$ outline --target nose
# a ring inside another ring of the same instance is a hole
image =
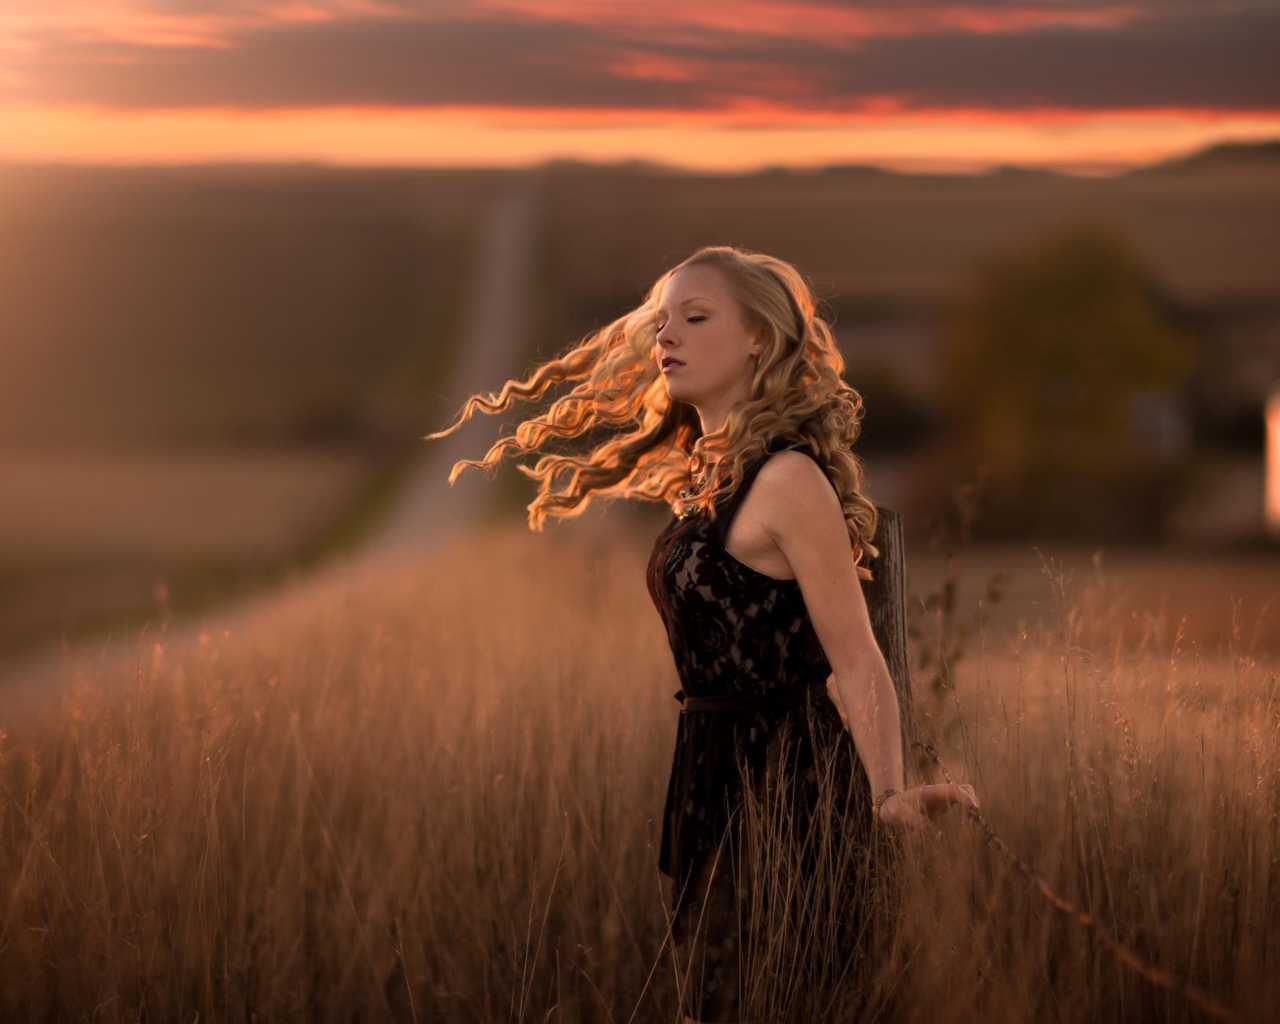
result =
[[[666,327],[664,326],[663,330],[656,335],[657,349],[657,358],[659,362],[664,358],[670,355],[674,355],[674,351],[671,339],[666,334]]]

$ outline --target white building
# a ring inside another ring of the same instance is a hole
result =
[[[1265,456],[1264,513],[1267,532],[1272,539],[1280,540],[1280,378],[1271,385],[1266,398],[1264,410],[1266,437]]]

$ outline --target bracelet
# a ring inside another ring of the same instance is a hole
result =
[[[882,805],[889,797],[900,792],[896,789],[892,788],[888,788],[875,797],[873,804],[873,810],[878,813]]]

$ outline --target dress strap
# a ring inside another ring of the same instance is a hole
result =
[[[796,447],[798,442],[794,438],[783,436],[772,438],[764,452],[746,465],[741,478],[732,493],[724,498],[717,508],[717,518],[710,526],[716,542],[723,546],[733,517],[763,465],[770,455],[783,450]],[[796,448],[812,456],[804,447]]]

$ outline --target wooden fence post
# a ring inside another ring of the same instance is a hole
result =
[[[905,556],[902,519],[899,513],[883,506],[875,504],[879,519],[874,542],[880,551],[879,558],[866,557],[865,563],[873,575],[873,579],[862,584],[874,636],[887,664],[898,697],[905,781],[909,789],[913,784],[911,774],[913,765],[912,746],[917,737],[913,709],[907,642],[905,598]]]

